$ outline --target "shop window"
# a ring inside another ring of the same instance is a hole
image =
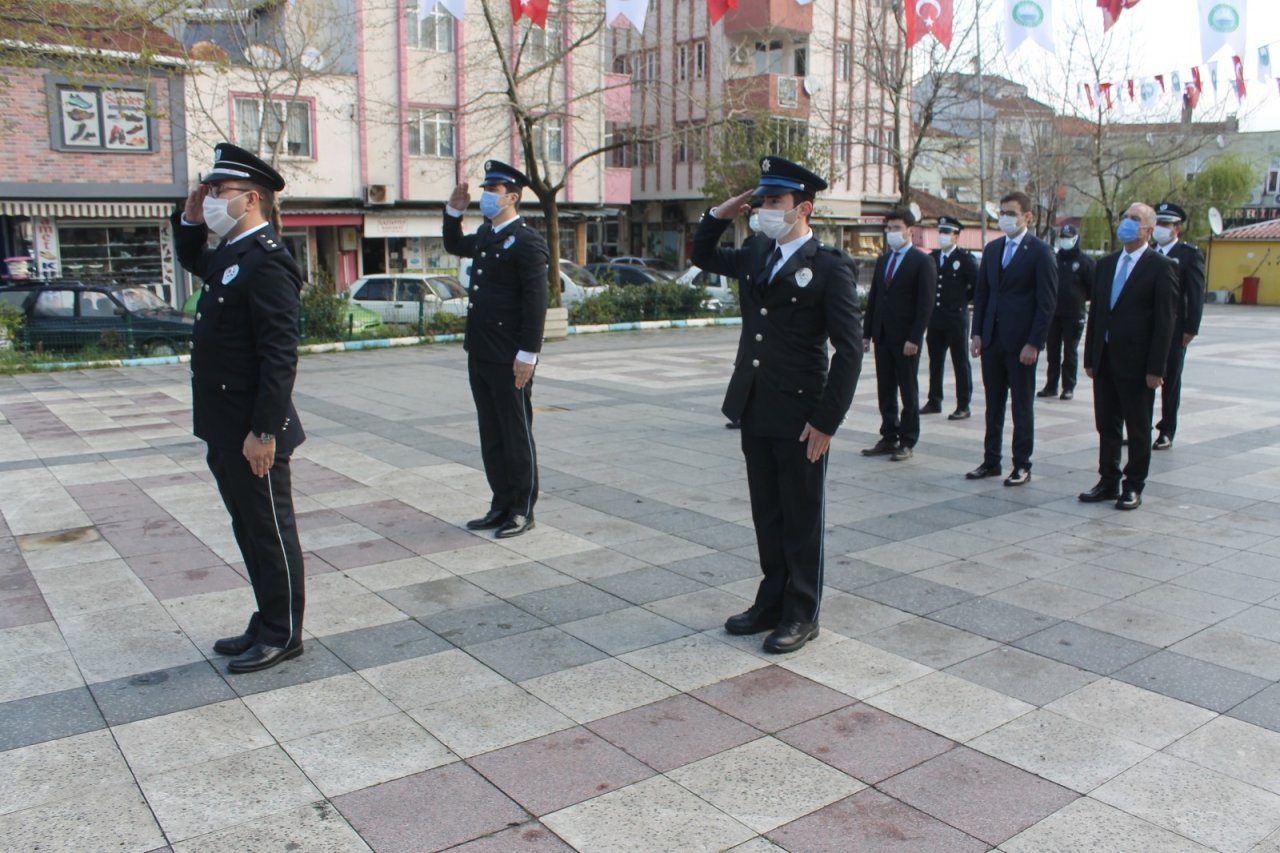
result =
[[[274,152],[286,157],[313,158],[311,106],[310,101],[298,100],[271,99],[269,103],[261,98],[237,97],[235,101],[236,143],[270,161]]]
[[[58,230],[63,275],[75,279],[93,279],[108,278],[125,283],[156,285],[164,280],[159,227],[149,224],[122,224],[105,226],[89,225],[62,225]]]
[[[151,121],[148,115],[148,91],[141,89],[56,86],[56,119],[53,130],[55,147],[60,150],[88,150],[118,153],[153,151]]]

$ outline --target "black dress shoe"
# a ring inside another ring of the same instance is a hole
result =
[[[750,635],[773,629],[778,625],[778,616],[757,608],[753,606],[746,611],[729,617],[723,625],[727,633],[735,635]]]
[[[285,661],[303,655],[303,644],[299,642],[293,646],[279,647],[257,643],[240,655],[232,659],[228,665],[228,673],[239,674],[260,671],[271,668]]]
[[[1061,394],[1059,398],[1060,400],[1067,401],[1074,399],[1074,394],[1072,390],[1064,390]]]
[[[940,402],[929,401],[920,410],[920,414],[940,414],[942,411],[942,407]]]
[[[999,476],[1002,472],[1000,464],[989,464],[985,462],[973,470],[965,474],[965,478],[971,480],[983,479],[988,477]]]
[[[798,650],[804,646],[808,641],[816,638],[819,634],[819,627],[817,622],[791,622],[780,625],[764,639],[763,648],[770,653],[786,653]]]
[[[238,636],[218,639],[213,646],[214,652],[220,655],[229,656],[238,656],[243,654],[255,644],[255,637],[247,632]]]
[[[492,529],[500,527],[506,522],[508,515],[508,511],[504,509],[491,509],[486,515],[480,518],[471,520],[466,522],[466,528],[470,530],[481,530]]]
[[[891,461],[903,461],[911,459],[913,455],[912,447],[901,445],[895,449],[891,456]]]
[[[1116,508],[1122,510],[1134,510],[1141,506],[1142,500],[1141,493],[1133,489],[1125,488],[1115,503]]]
[[[1047,387],[1037,392],[1036,396],[1040,398],[1047,398],[1052,397],[1057,395],[1057,391]]]
[[[958,408],[952,413],[948,417],[949,420],[959,420],[971,418],[971,413],[969,407],[961,407],[963,408]]]
[[[498,529],[495,535],[496,538],[510,538],[518,536],[535,526],[535,521],[532,515],[527,516],[516,514],[510,516],[508,520]]]
[[[1004,481],[1004,486],[1019,486],[1029,482],[1031,475],[1029,468],[1019,467],[1015,466],[1008,477]]]
[[[1152,450],[1163,450],[1171,448],[1173,443],[1173,440],[1171,436],[1161,433],[1157,437],[1152,446]]]
[[[886,455],[890,455],[894,453],[898,446],[896,442],[889,442],[882,440],[872,447],[863,449],[860,453],[864,456],[870,457]]]
[[[1118,486],[1101,481],[1099,481],[1091,490],[1078,494],[1078,501],[1088,503],[1101,502],[1111,500],[1115,500],[1120,497],[1120,491]]]

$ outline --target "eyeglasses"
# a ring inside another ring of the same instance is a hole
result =
[[[213,184],[209,186],[208,195],[214,198],[220,198],[225,191],[232,191],[236,193],[252,192],[257,191],[251,188],[236,187],[223,184]]]

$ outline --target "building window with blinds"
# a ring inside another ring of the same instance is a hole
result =
[[[453,112],[424,109],[414,109],[409,112],[408,139],[410,156],[420,157],[451,158],[455,156],[455,116]]]
[[[235,101],[236,141],[238,145],[256,153],[269,162],[276,153],[281,157],[314,158],[312,139],[312,106],[310,101],[273,98],[269,102],[259,98],[237,97]]]

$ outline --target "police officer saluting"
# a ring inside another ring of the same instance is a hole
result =
[[[957,247],[958,236],[964,225],[955,217],[943,216],[938,219],[938,233],[940,248],[930,253],[938,269],[938,282],[934,308],[930,317],[926,340],[929,362],[929,384],[927,404],[921,408],[921,414],[937,414],[942,412],[944,373],[948,352],[954,369],[957,405],[949,420],[969,418],[973,384],[971,364],[969,356],[969,329],[968,306],[973,297],[978,267],[977,261],[971,253]]]
[[[304,562],[296,528],[291,491],[290,455],[305,437],[290,397],[296,377],[301,276],[298,266],[278,238],[276,195],[286,184],[278,172],[253,154],[226,142],[215,147],[214,167],[173,216],[178,256],[182,266],[203,281],[194,327],[191,359],[194,433],[208,444],[207,461],[225,503],[258,605],[242,635],[217,640],[214,652],[232,657],[228,667],[231,674],[264,670],[303,653]],[[213,250],[206,246],[210,229],[222,239]]]
[[[496,529],[496,538],[515,537],[534,527],[534,509],[538,488],[536,450],[532,432],[532,380],[543,337],[548,297],[549,250],[544,238],[521,219],[516,209],[528,180],[522,172],[500,161],[486,161],[479,209],[488,221],[473,235],[463,236],[460,218],[471,201],[467,183],[459,185],[451,194],[444,216],[443,237],[446,250],[455,256],[473,258],[469,286],[469,307],[464,340],[471,388],[477,411],[482,459],[491,494],[490,510],[483,517],[466,522],[471,530]]]
[[[1080,250],[1078,229],[1068,223],[1060,228],[1057,243],[1058,294],[1054,317],[1050,323],[1046,341],[1047,371],[1045,386],[1037,393],[1037,397],[1044,398],[1057,395],[1061,377],[1061,400],[1073,400],[1078,373],[1078,349],[1085,326],[1087,305],[1094,288],[1095,262]]]

